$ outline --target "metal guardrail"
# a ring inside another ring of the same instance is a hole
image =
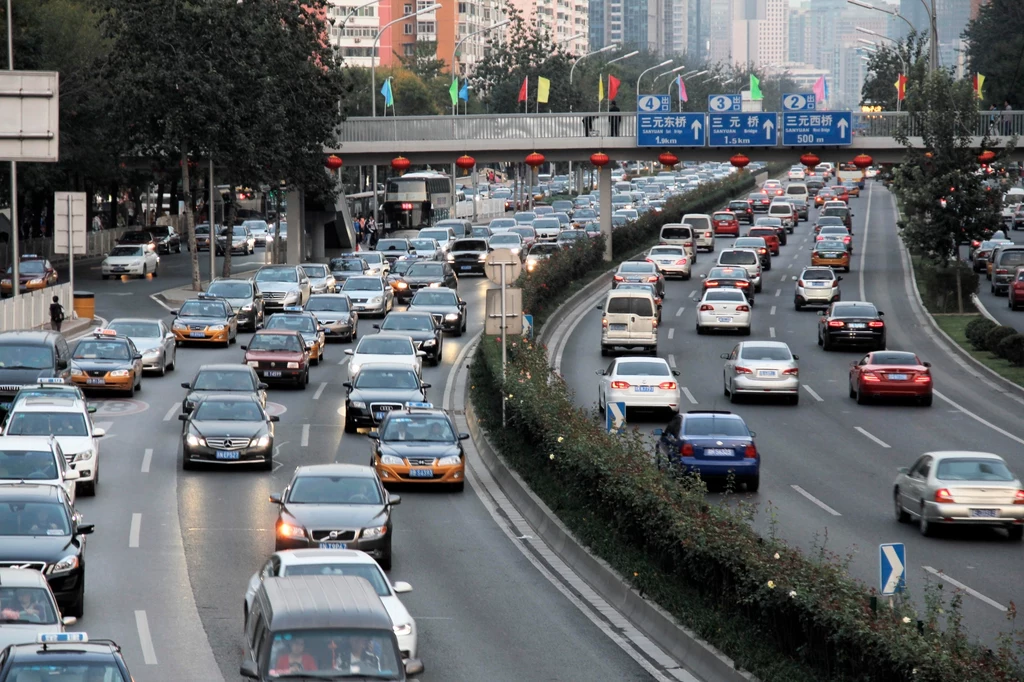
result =
[[[38,290],[24,293],[14,298],[0,299],[0,331],[26,330],[37,329],[49,322],[49,308],[53,296],[58,296],[60,303],[64,307],[66,315],[70,318],[73,310],[73,294],[70,283],[64,283]]]

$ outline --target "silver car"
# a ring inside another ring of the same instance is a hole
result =
[[[692,263],[685,247],[673,245],[660,245],[650,248],[646,255],[646,259],[656,264],[665,277],[677,276],[685,280],[690,280]]]
[[[323,330],[327,342],[335,340],[352,342],[358,335],[358,313],[354,308],[347,294],[332,294],[313,294],[305,307],[306,311],[312,313]]]
[[[423,260],[438,261],[443,259],[444,255],[441,246],[437,240],[432,238],[414,238],[409,240],[410,247],[412,248],[414,256],[418,259]]]
[[[354,254],[355,256],[359,257],[367,263],[369,268],[366,274],[375,276],[386,277],[390,272],[390,263],[383,254],[377,251],[361,251]]]
[[[337,288],[336,281],[330,269],[327,265],[320,263],[305,263],[300,266],[310,281],[310,294],[336,293]]]
[[[723,390],[735,404],[742,395],[783,395],[788,397],[790,403],[794,405],[798,404],[800,391],[798,356],[793,354],[786,343],[771,341],[745,341],[736,345],[732,352],[720,355],[725,361],[723,372]]]
[[[301,306],[305,304],[311,293],[310,281],[302,267],[295,265],[268,265],[260,268],[254,278],[264,298],[264,307],[267,312],[276,312],[290,306]]]
[[[176,360],[176,350],[175,337],[163,320],[156,320],[141,318],[117,318],[107,323],[106,328],[114,330],[120,335],[128,337],[142,355],[143,371],[155,371],[160,376],[175,368]]]
[[[933,535],[939,525],[981,525],[1002,527],[1007,531],[1011,540],[1020,541],[1024,536],[1024,493],[1021,482],[1007,467],[1004,460],[996,454],[968,451],[937,451],[925,453],[909,468],[900,468],[893,486],[893,495],[896,518],[900,522],[917,521],[922,535]]]
[[[808,267],[801,272],[796,282],[794,297],[794,305],[797,312],[806,306],[829,306],[832,302],[840,300],[840,283],[843,278],[835,273],[831,268],[823,267]]]
[[[394,303],[394,294],[391,285],[381,277],[359,276],[350,278],[345,282],[341,293],[347,294],[355,310],[368,315],[375,314],[382,317],[392,310]]]

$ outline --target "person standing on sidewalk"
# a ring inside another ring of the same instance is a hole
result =
[[[62,324],[65,318],[64,307],[60,304],[58,296],[52,296],[52,302],[49,308],[51,324],[52,328],[56,331],[60,333]]]

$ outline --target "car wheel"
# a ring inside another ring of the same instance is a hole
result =
[[[79,586],[75,593],[75,597],[71,603],[66,609],[62,609],[62,614],[66,616],[82,619],[84,612],[84,590],[85,592],[84,582],[85,578],[84,573],[79,578]]]
[[[795,300],[794,305],[796,311],[801,311],[803,308],[803,304]]]
[[[925,515],[925,504],[922,502],[920,510],[919,523],[919,530],[921,535],[925,537],[932,537],[935,533],[935,529],[931,523],[927,519]]]
[[[385,571],[391,571],[393,561],[392,550],[390,542],[387,547],[387,548],[378,562],[381,568]]]
[[[154,268],[152,272],[153,277],[155,278],[159,276],[159,271],[158,266],[154,266]]]
[[[601,348],[601,355],[602,357],[606,357],[609,355],[609,351],[607,347],[603,346]]]
[[[176,350],[172,349],[171,359],[167,367],[167,371],[174,371],[176,364]]]
[[[440,362],[440,357],[441,351],[439,348],[438,351],[435,355],[430,358],[430,365],[433,367],[437,367]]]
[[[101,276],[103,280],[109,280],[110,276],[105,274],[101,275]]]
[[[686,272],[682,277],[683,281],[687,281],[691,280],[691,276],[692,276],[690,272]]]
[[[1018,525],[1014,525],[1007,528],[1008,536],[1009,541],[1021,541],[1024,537],[1024,526]]]
[[[757,492],[759,488],[759,474],[754,476],[746,479],[745,483],[747,492]]]
[[[452,488],[454,492],[463,492],[465,487],[465,481],[463,480],[457,483],[453,484]]]
[[[819,332],[817,339],[817,345],[822,346],[823,346],[823,340],[821,335]]]
[[[761,293],[762,291],[762,284],[759,284],[755,286],[755,293]]]
[[[894,492],[894,502],[895,516],[898,523],[906,523],[909,519],[909,514],[904,510],[900,501],[900,493],[897,487]]]
[[[751,334],[751,328],[752,327],[748,326],[741,331],[742,335],[746,336],[750,336]]]
[[[87,481],[78,483],[76,487],[76,492],[77,496],[88,497],[94,497],[96,493],[96,481],[98,478],[98,469],[96,475],[93,481]]]
[[[927,395],[929,396],[922,397],[919,402],[920,406],[928,407],[932,406],[933,402],[933,395]]]
[[[825,351],[831,351],[833,345],[829,336],[825,335],[822,340],[822,346]]]
[[[161,377],[166,375],[167,367],[165,362],[162,362],[160,368],[157,372],[157,376]]]
[[[790,396],[790,404],[793,405],[799,405],[800,399],[799,389],[798,388],[798,392]]]
[[[182,470],[195,470],[196,466],[191,460],[186,453],[183,452],[182,459]]]
[[[319,356],[315,358],[311,358],[310,363],[312,365],[316,366],[320,364],[320,358]]]
[[[848,385],[848,393],[850,398],[856,398],[857,394],[853,386],[852,382],[851,381]]]
[[[729,392],[729,399],[730,403],[735,404],[739,403],[740,397],[735,390]]]
[[[698,335],[703,335],[705,332],[704,328],[699,324],[697,324],[696,327],[696,331]]]

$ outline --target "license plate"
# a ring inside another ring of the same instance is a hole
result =
[[[434,474],[432,469],[411,469],[408,475],[412,478],[432,478]]]
[[[238,460],[240,457],[240,453],[236,451],[229,451],[217,450],[215,454],[216,459],[221,460]]]
[[[721,323],[728,323],[732,322],[733,317],[718,317],[717,320]]]
[[[627,325],[623,323],[621,324],[610,324],[608,328],[612,331],[626,331]]]
[[[855,329],[865,329],[866,325],[862,323],[850,323],[848,328]]]
[[[889,380],[903,381],[908,380],[908,374],[887,374]]]
[[[282,377],[282,372],[278,370],[268,370],[264,372],[264,376],[269,377]]]
[[[982,518],[995,518],[999,517],[999,509],[970,509],[969,513],[971,517]]]
[[[704,455],[710,457],[729,457],[734,455],[734,451],[732,449],[714,448],[706,448],[704,451]]]
[[[327,542],[318,544],[321,549],[334,550],[342,550],[347,549],[347,543]]]
[[[105,378],[87,378],[87,384],[92,385],[105,385]]]
[[[768,378],[777,377],[778,375],[777,370],[757,370],[757,377],[764,377]]]
[[[381,421],[385,416],[388,412],[374,412],[374,417],[377,421]]]
[[[634,386],[634,392],[643,393],[654,393],[654,386]]]
[[[460,270],[463,271],[467,271],[471,270],[472,266],[464,265],[465,266],[460,266]]]
[[[193,338],[204,338],[206,337],[206,333],[202,331],[194,331],[190,332],[190,337]]]
[[[329,328],[325,328],[324,330],[324,334],[327,335],[333,334],[335,332]]]

